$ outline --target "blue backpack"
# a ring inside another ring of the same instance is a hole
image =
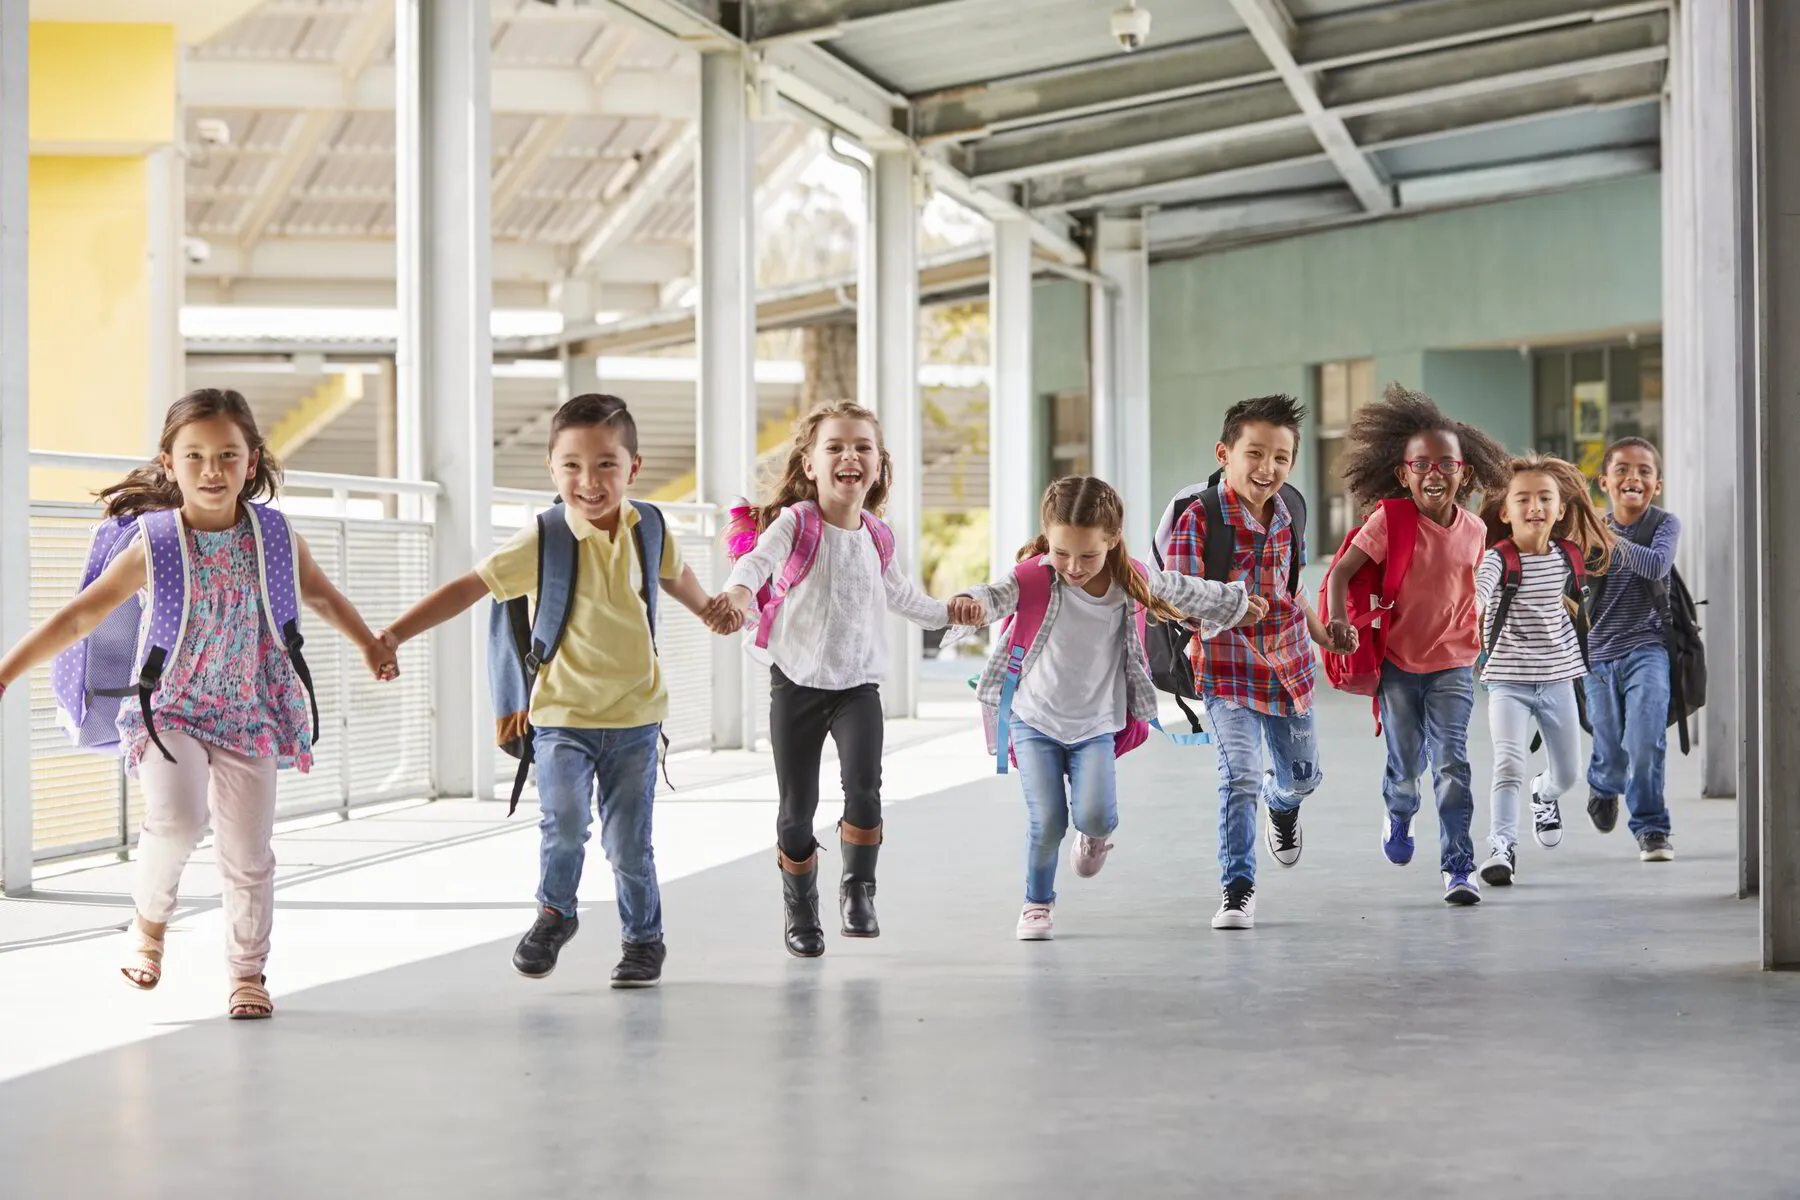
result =
[[[528,596],[492,604],[488,641],[488,673],[496,725],[496,743],[504,752],[520,761],[510,797],[508,816],[515,811],[534,759],[533,731],[529,718],[531,694],[538,675],[558,652],[578,582],[579,546],[559,499],[551,508],[537,514],[538,546],[537,611],[530,612]],[[659,588],[666,524],[661,510],[645,502],[629,501],[640,515],[634,535],[642,582],[640,591],[655,652]]]
[[[91,633],[56,656],[51,671],[59,725],[78,748],[117,755],[121,748],[116,723],[121,701],[136,696],[149,739],[169,762],[175,761],[157,734],[151,711],[152,696],[185,637],[190,578],[189,543],[178,509],[165,509],[105,520],[95,528],[80,586],[84,590],[134,541],[141,540],[145,549],[148,604],[136,593],[106,617]],[[283,514],[269,505],[247,503],[258,556],[258,581],[264,619],[282,646],[309,696],[315,746],[319,735],[319,716],[310,673],[301,651],[304,641],[299,631],[298,545]]]

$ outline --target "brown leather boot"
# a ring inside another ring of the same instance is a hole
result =
[[[817,885],[817,849],[801,863],[791,859],[778,849],[778,861],[782,876],[785,912],[784,940],[788,952],[794,956],[806,958],[822,956],[826,948],[819,917],[819,899]]]
[[[864,829],[839,821],[839,829],[844,866],[840,887],[840,902],[843,936],[866,938],[878,937],[880,932],[874,903],[876,866],[883,835],[883,828]]]

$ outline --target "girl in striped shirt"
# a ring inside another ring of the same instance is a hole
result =
[[[1482,613],[1484,657],[1481,679],[1490,691],[1489,717],[1494,756],[1488,857],[1479,869],[1482,881],[1495,886],[1511,885],[1515,873],[1520,794],[1525,784],[1533,721],[1541,731],[1549,770],[1532,785],[1533,832],[1540,846],[1553,847],[1561,840],[1560,797],[1580,780],[1580,713],[1576,686],[1588,670],[1582,602],[1585,572],[1604,572],[1615,540],[1589,497],[1586,480],[1574,465],[1550,456],[1513,458],[1509,485],[1488,507],[1489,530],[1500,535],[1481,561],[1476,578],[1476,602]]]

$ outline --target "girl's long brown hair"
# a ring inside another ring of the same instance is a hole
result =
[[[818,500],[817,486],[805,475],[804,465],[813,450],[822,424],[836,418],[866,422],[874,429],[878,459],[877,478],[864,499],[864,509],[878,516],[884,511],[891,484],[892,464],[882,437],[881,425],[875,413],[853,402],[843,401],[818,406],[797,422],[789,451],[767,501],[750,509],[750,521],[758,535],[768,528],[785,508],[802,501]]]
[[[171,455],[179,430],[192,423],[224,416],[238,424],[249,450],[257,455],[257,464],[246,480],[239,500],[248,501],[275,497],[281,481],[282,469],[266,446],[247,400],[235,390],[206,388],[193,391],[169,406],[159,444],[160,454]],[[96,493],[108,517],[135,516],[149,511],[181,507],[184,499],[174,478],[157,462],[152,462],[131,471],[123,480]]]
[[[1508,464],[1507,483],[1484,504],[1483,515],[1488,527],[1490,544],[1511,537],[1511,528],[1500,520],[1512,480],[1521,474],[1534,473],[1546,475],[1555,483],[1564,507],[1563,515],[1552,528],[1552,538],[1569,541],[1581,550],[1589,575],[1603,575],[1610,565],[1616,539],[1592,500],[1587,479],[1577,467],[1563,459],[1541,454],[1513,457]]]
[[[1159,619],[1174,622],[1184,621],[1185,615],[1151,593],[1145,580],[1133,566],[1123,540],[1123,502],[1116,490],[1100,479],[1089,476],[1069,476],[1054,481],[1044,493],[1040,515],[1041,525],[1045,530],[1054,525],[1100,530],[1105,536],[1117,539],[1105,560],[1113,580],[1137,604]],[[1018,561],[1050,553],[1047,535],[1042,534],[1021,548],[1017,556]]]

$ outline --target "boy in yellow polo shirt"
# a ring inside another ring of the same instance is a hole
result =
[[[641,466],[636,425],[623,400],[592,394],[573,398],[557,412],[552,425],[547,462],[577,547],[576,584],[561,642],[536,679],[529,710],[541,808],[539,916],[514,953],[514,967],[527,977],[540,978],[554,970],[561,947],[578,931],[577,894],[598,784],[602,845],[614,875],[624,954],[611,976],[614,987],[650,987],[659,981],[665,953],[651,835],[660,730],[667,711],[667,694],[643,597],[636,532],[642,515],[626,498]],[[537,592],[539,528],[535,520],[471,573],[438,589],[407,611],[380,636],[394,648],[489,596],[500,602]],[[704,590],[665,530],[660,553],[643,557],[660,562],[659,587],[720,632],[731,632],[738,619]]]

